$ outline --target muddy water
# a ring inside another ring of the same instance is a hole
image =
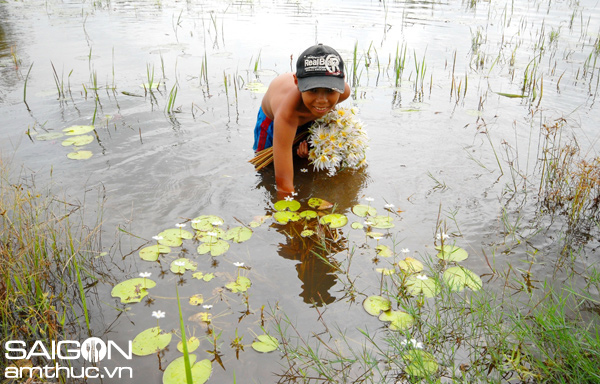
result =
[[[103,245],[112,277],[92,298],[96,331],[121,342],[156,324],[151,311],[166,309],[168,316],[159,323],[165,329],[177,329],[175,291],[179,278],[168,271],[168,263],[186,249],[202,271],[216,271],[217,279],[201,284],[187,274],[179,292],[185,297],[201,292],[213,307],[225,371],[215,363],[212,382],[231,382],[234,375],[268,383],[279,368],[279,355],[258,355],[247,345],[260,332],[260,308],[282,308],[304,332],[315,327],[317,315],[311,302],[327,306],[328,321],[348,327],[379,327],[379,323],[344,298],[344,286],[328,266],[312,257],[290,227],[263,225],[247,243],[233,244],[226,256],[212,259],[195,255],[195,244],[179,248],[161,264],[142,262],[135,251],[160,231],[202,214],[219,214],[230,228],[272,211],[274,198],[272,169],[256,174],[251,164],[252,131],[262,94],[247,87],[252,83],[267,85],[275,75],[289,71],[299,52],[318,41],[336,47],[344,57],[354,96],[345,104],[357,106],[371,138],[367,169],[360,172],[344,172],[333,178],[314,172],[295,174],[299,202],[316,196],[334,202],[355,221],[349,208],[371,196],[378,211],[388,202],[402,210],[384,244],[409,249],[412,256],[423,259],[432,254],[438,219],[458,243],[472,253],[467,266],[480,274],[490,273],[484,252],[501,268],[509,263],[529,269],[525,253],[537,248],[547,261],[532,268],[539,281],[551,276],[563,228],[559,221],[542,221],[549,228],[534,236],[540,224],[537,214],[541,126],[565,118],[564,138],[575,136],[582,152],[594,157],[598,150],[598,114],[596,102],[600,64],[596,63],[600,17],[596,1],[528,2],[423,2],[335,1],[325,2],[181,1],[13,2],[0,3],[0,151],[38,185],[50,184],[72,199],[81,201],[90,216],[97,216],[99,200],[104,199]],[[158,283],[152,306],[132,305],[119,316],[122,305],[110,297],[111,284],[144,271],[152,272]],[[341,244],[357,244],[351,274],[358,277],[356,286],[367,295],[377,293],[379,281],[372,261],[374,241],[346,227]],[[93,152],[91,159],[77,161],[66,158],[71,149],[61,146],[62,139],[38,140],[39,135],[93,122],[96,127],[96,140],[85,148]],[[253,281],[249,301],[253,313],[238,322],[243,306],[242,297],[221,288],[238,273],[233,262],[242,262],[251,269],[241,271]],[[161,382],[156,356],[110,363],[133,367],[135,382]],[[229,345],[237,329],[247,347],[238,360]],[[573,267],[581,271],[593,263],[593,241],[583,246],[589,257],[579,259]],[[404,48],[407,56],[400,81],[396,82],[394,62]],[[162,367],[179,355],[174,346],[162,356]],[[206,326],[190,321],[190,331],[205,337]],[[176,86],[175,111],[166,111],[170,91]],[[142,86],[150,77],[161,85],[150,94]],[[198,358],[205,359],[211,346],[205,338]],[[512,235],[505,224],[518,225],[518,234]],[[200,310],[187,307],[186,319]],[[296,170],[309,166],[298,160]],[[517,245],[526,236],[529,245]],[[352,70],[356,50],[356,71]]]

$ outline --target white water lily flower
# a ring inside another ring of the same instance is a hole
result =
[[[428,277],[425,275],[417,275],[416,278],[420,280],[428,280]]]
[[[139,272],[139,277],[146,278],[151,276],[153,274],[149,272],[141,272],[140,274]]]
[[[206,232],[206,235],[213,237],[215,237],[219,235],[215,232]]]
[[[384,208],[389,209],[391,209],[395,207],[394,204],[386,204],[385,203]]]
[[[157,310],[159,311],[154,311],[152,312],[152,316],[158,319],[163,318],[167,315],[166,314],[164,311]]]
[[[444,232],[440,233],[442,234],[437,234],[436,237],[437,240],[442,240],[442,239],[444,240],[448,238],[450,236]]]
[[[286,196],[285,199],[285,201],[292,201],[294,200],[292,196]]]
[[[373,202],[374,200],[375,199],[371,197],[367,197],[364,199],[368,202]]]
[[[299,170],[303,173],[307,173],[308,171],[308,169],[304,168],[303,168]]]
[[[223,224],[224,223],[220,221],[217,221],[210,223],[214,226],[219,226]]]
[[[185,261],[175,261],[172,263],[176,266],[185,266],[186,262],[185,264]]]
[[[163,240],[163,237],[161,236],[154,236],[151,238],[157,241]]]
[[[234,262],[233,265],[237,267],[241,267],[244,266],[244,263],[242,262]]]
[[[203,305],[202,307],[205,309],[210,309],[214,306],[212,305]]]
[[[400,252],[404,253],[408,253],[411,251],[407,248],[404,248],[400,250],[402,251]]]
[[[182,228],[186,226],[186,224],[184,223],[178,223],[174,225],[177,226],[175,227]]]
[[[418,342],[416,339],[412,339],[408,340],[404,339],[406,340],[401,341],[401,345],[404,346],[410,345],[414,348],[422,349],[423,348],[423,344],[422,342]]]

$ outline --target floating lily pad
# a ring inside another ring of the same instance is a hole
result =
[[[194,234],[188,231],[181,228],[172,228],[163,231],[157,235],[166,238],[176,238],[185,239],[190,240],[188,239],[193,239],[194,235]]]
[[[207,312],[200,312],[198,313],[193,315],[189,317],[190,322],[191,321],[197,321],[195,322],[210,324],[212,321],[212,314]]]
[[[383,229],[387,229],[392,228],[395,226],[393,222],[393,217],[387,216],[377,216],[373,217],[370,217],[369,220],[370,223],[373,228]]]
[[[482,281],[479,276],[470,270],[461,266],[456,266],[447,269],[443,275],[443,279],[446,284],[450,287],[452,291],[462,291],[466,287],[470,287],[473,291],[477,291],[482,288]]]
[[[360,217],[372,216],[376,216],[377,214],[377,210],[373,207],[367,205],[359,204],[352,207],[352,212],[356,215]]]
[[[187,349],[188,353],[192,353],[193,352],[199,347],[200,343],[200,339],[194,336],[193,336],[188,339],[186,343],[187,345]],[[182,353],[184,352],[183,349],[183,341],[179,341],[177,345],[177,350]]]
[[[374,295],[366,298],[363,302],[363,307],[370,315],[375,316],[379,316],[382,311],[387,311],[391,309],[391,301],[381,296]]]
[[[235,293],[240,292],[246,292],[251,285],[251,282],[249,278],[242,276],[238,276],[235,282],[231,282],[225,285],[225,287]]]
[[[202,231],[197,233],[196,237],[199,241],[207,243],[215,243],[220,239],[225,237],[226,235],[225,231],[220,228],[213,228],[209,231]]]
[[[68,128],[63,129],[63,131],[66,135],[70,136],[75,135],[81,135],[92,131],[95,129],[94,126],[88,125],[75,125],[77,126],[72,126]]]
[[[277,201],[274,205],[274,209],[278,211],[292,211],[294,212],[298,210],[301,206],[300,202],[299,202],[295,200],[279,200],[281,201]]]
[[[300,216],[297,212],[285,211],[278,211],[280,212],[275,212],[273,216],[275,220],[279,223],[283,224],[287,224],[290,221],[294,222],[300,220]]]
[[[201,305],[204,303],[204,299],[202,294],[196,294],[192,296],[191,296],[189,300],[189,303],[192,305]]]
[[[378,240],[384,237],[384,235],[383,233],[375,232],[367,232],[366,235],[374,239]]]
[[[80,150],[78,151],[72,152],[66,155],[69,159],[78,160],[83,160],[91,158],[94,154],[90,151],[86,150]]]
[[[157,261],[160,254],[166,254],[171,251],[170,247],[163,245],[156,244],[156,245],[149,246],[141,249],[139,253],[140,258],[147,261]]]
[[[252,348],[257,351],[262,353],[266,353],[274,351],[279,348],[279,341],[275,338],[269,335],[264,334],[257,336],[259,341],[252,342]]]
[[[219,256],[225,253],[229,249],[230,245],[226,242],[222,240],[219,240],[213,243],[203,243],[198,246],[197,251],[200,254],[206,254],[210,252],[211,256]]]
[[[419,349],[412,349],[401,355],[407,364],[405,371],[408,375],[418,377],[422,377],[427,376],[436,372],[439,366],[433,355],[427,352],[423,351]]]
[[[165,348],[170,342],[172,338],[172,333],[161,333],[161,330],[159,326],[150,328],[143,331],[136,336],[132,342],[132,353],[138,356],[145,356],[153,354]]]
[[[196,279],[205,281],[207,282],[211,280],[215,277],[214,273],[209,273],[197,272],[192,275]]]
[[[426,297],[432,297],[436,296],[439,292],[440,288],[436,281],[431,278],[424,278],[424,276],[416,275],[411,275],[407,280],[405,284],[407,290],[410,294],[415,296],[422,294]]]
[[[351,224],[351,228],[356,229],[358,229],[359,230],[364,228],[363,224],[362,224],[358,222],[354,222]]]
[[[309,229],[305,229],[299,234],[303,237],[309,237],[313,235],[314,235],[315,232],[314,231]]]
[[[300,213],[300,217],[308,220],[309,219],[317,218],[318,216],[317,212],[310,210],[306,210]]]
[[[246,241],[251,238],[253,232],[249,228],[240,226],[241,227],[235,227],[228,230],[224,235],[223,239],[228,240],[232,240],[237,243],[240,243]]]
[[[72,146],[70,145],[78,146],[82,146],[86,145],[90,143],[94,140],[94,137],[90,135],[78,135],[80,136],[75,136],[67,138],[67,139],[62,142],[62,146]]]
[[[390,322],[389,328],[392,330],[397,330],[401,331],[409,329],[414,324],[415,320],[413,316],[408,313],[401,311],[395,311],[390,310],[382,312],[379,316],[379,321]]]
[[[130,303],[139,302],[148,294],[147,290],[156,286],[156,283],[152,280],[148,278],[134,278],[122,282],[118,284],[112,289],[111,294],[112,297],[119,297],[122,303]]]
[[[187,270],[195,271],[197,268],[197,264],[194,262],[186,258],[180,258],[173,261],[170,266],[170,269],[173,273],[182,274]]]
[[[443,248],[437,245],[436,248],[439,252],[437,255],[437,257],[443,260],[454,262],[459,262],[464,260],[468,258],[468,252],[462,248],[452,245],[444,245]]]
[[[346,225],[348,221],[348,219],[345,215],[341,214],[337,214],[333,213],[335,214],[329,214],[322,217],[321,216],[320,223],[322,224],[326,224],[330,226],[330,228],[338,228],[342,227]]]
[[[36,136],[36,140],[41,141],[48,141],[55,140],[64,136],[64,134],[57,132],[50,132],[46,133],[40,134]]]
[[[377,255],[381,257],[388,258],[393,256],[394,255],[392,250],[388,247],[384,245],[380,245],[376,246]]]
[[[255,216],[253,220],[249,223],[250,227],[254,228],[258,227],[264,223],[267,219],[271,218],[271,215],[266,215],[264,216]]]
[[[215,225],[222,225],[224,222],[224,220],[218,216],[214,215],[202,215],[193,219],[191,225],[194,229],[202,231],[209,231],[213,229]]]
[[[333,207],[333,204],[325,200],[318,198],[312,198],[308,200],[308,205],[312,208],[320,210],[328,209]]]
[[[423,264],[418,260],[415,259],[411,257],[407,257],[404,259],[399,261],[398,264],[399,268],[408,273],[412,273],[421,272],[424,268]]]
[[[162,380],[163,384],[176,384],[187,383],[185,364],[185,356],[181,356],[170,363],[165,370]],[[189,355],[189,361],[191,366],[192,382],[195,384],[202,384],[208,381],[212,372],[212,364],[210,360],[206,359],[196,362],[197,358],[193,353]]]

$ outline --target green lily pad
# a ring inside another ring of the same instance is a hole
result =
[[[189,303],[192,305],[201,305],[204,303],[204,299],[202,294],[196,294],[192,296],[191,296],[189,300]]]
[[[121,299],[121,303],[130,303],[139,302],[148,294],[147,290],[156,286],[156,283],[152,280],[148,278],[134,278],[122,282],[118,284],[112,289],[111,294],[112,297],[118,297]]]
[[[430,298],[435,296],[440,292],[440,287],[434,279],[430,278],[422,278],[426,276],[418,275],[411,275],[405,283],[405,287],[410,294],[415,296],[421,294],[425,296]]]
[[[415,259],[411,257],[407,257],[404,259],[399,261],[398,264],[399,268],[407,273],[414,273],[421,272],[424,268],[423,264],[418,260]]]
[[[136,336],[132,342],[132,353],[138,356],[145,356],[153,354],[165,348],[170,342],[172,338],[172,333],[161,333],[161,330],[159,326],[150,328],[143,331]]]
[[[86,150],[81,150],[73,152],[67,154],[68,159],[79,160],[83,160],[91,158],[94,154],[90,151]]]
[[[274,205],[274,209],[278,211],[290,211],[294,212],[298,210],[301,206],[300,202],[299,202],[295,200],[279,200],[281,201],[277,201]]]
[[[269,335],[264,334],[257,336],[259,341],[252,342],[252,348],[257,351],[262,353],[266,353],[274,351],[279,348],[279,341],[275,338]]]
[[[367,232],[366,235],[374,239],[378,240],[384,237],[385,235],[383,233],[375,232]]]
[[[383,275],[390,276],[395,274],[395,269],[383,268],[375,268],[376,272],[382,273]]]
[[[210,252],[211,256],[219,256],[225,253],[229,249],[230,245],[226,241],[220,240],[215,241],[217,242],[211,243],[203,243],[198,246],[197,251],[200,254],[206,254]]]
[[[469,287],[474,291],[479,291],[482,287],[482,281],[479,276],[470,270],[461,266],[456,266],[447,269],[443,275],[443,279],[446,284],[450,287],[452,291],[462,291],[465,287]]]
[[[318,216],[317,212],[316,212],[312,210],[306,210],[300,213],[300,217],[308,220],[310,219],[317,218]]]
[[[290,221],[294,222],[300,220],[300,216],[297,212],[287,211],[279,211],[274,213],[273,217],[276,221],[277,222],[282,224],[286,224]]]
[[[356,215],[360,217],[372,216],[376,216],[377,214],[377,210],[373,207],[368,206],[368,205],[359,204],[352,207],[352,212]]]
[[[387,229],[392,228],[395,226],[393,222],[393,217],[387,216],[377,216],[373,217],[370,217],[369,220],[370,223],[373,228],[383,229]]]
[[[209,231],[201,231],[197,233],[196,237],[199,241],[207,243],[215,243],[220,239],[225,238],[226,234],[225,231],[220,228],[213,228]]]
[[[328,209],[333,207],[333,204],[325,200],[318,198],[312,198],[308,200],[308,205],[312,208],[320,210]]]
[[[215,277],[214,273],[209,273],[197,272],[192,275],[192,276],[197,279],[200,280],[207,282],[211,280]]]
[[[64,134],[57,132],[47,132],[49,133],[44,133],[36,136],[36,140],[41,141],[48,141],[55,140],[64,136]]]
[[[186,341],[188,353],[191,353],[195,351],[200,345],[200,339],[194,336],[192,336]],[[182,353],[184,352],[183,349],[183,341],[179,341],[177,345],[177,350]]]
[[[390,322],[389,328],[392,330],[397,330],[401,331],[406,330],[413,326],[415,320],[413,316],[408,313],[401,311],[396,311],[389,310],[382,312],[379,316],[379,321]]]
[[[408,375],[418,377],[422,377],[430,375],[436,372],[439,366],[433,355],[427,352],[423,351],[419,349],[411,349],[402,355],[403,360],[407,363],[405,371]]]
[[[172,250],[168,246],[156,244],[154,245],[150,246],[140,249],[139,254],[140,258],[146,261],[157,261],[160,254],[167,254]]]
[[[364,228],[363,224],[362,224],[358,222],[354,222],[351,224],[351,228],[359,230]]]
[[[194,262],[186,258],[180,258],[171,262],[170,269],[173,273],[182,274],[187,270],[195,271],[197,268],[197,263]]]
[[[224,222],[224,220],[218,216],[214,215],[202,215],[193,219],[191,225],[194,229],[202,231],[210,231],[214,228],[216,223],[218,223],[218,225],[222,225]]]
[[[262,216],[255,216],[253,220],[249,223],[250,227],[255,228],[261,226],[267,219],[271,218],[271,215],[266,215]]]
[[[237,243],[240,243],[246,241],[251,238],[252,234],[253,234],[252,230],[246,227],[241,226],[239,227],[235,227],[230,229],[224,234],[223,239],[228,240],[232,240]]]
[[[231,282],[225,285],[225,287],[235,293],[242,292],[246,292],[251,285],[251,282],[249,278],[242,276],[238,276],[235,282]]]
[[[194,234],[188,231],[181,228],[172,228],[163,231],[157,235],[166,238],[176,238],[185,239],[190,240],[188,239],[193,239],[194,235]]]
[[[76,146],[82,146],[86,145],[90,143],[94,140],[94,137],[90,135],[79,135],[81,136],[76,136],[70,137],[65,140],[62,142],[62,146],[69,146],[73,145]]]
[[[337,214],[333,213],[335,214],[329,214],[322,217],[321,216],[320,222],[321,224],[325,224],[330,226],[330,228],[338,228],[342,227],[346,225],[348,221],[348,219],[345,215],[341,214]]]
[[[434,247],[439,251],[440,251],[437,255],[437,257],[443,260],[454,262],[459,262],[464,260],[468,258],[468,252],[462,248],[452,245],[444,245],[443,248],[439,246]]]
[[[392,250],[388,247],[384,245],[380,245],[376,246],[377,255],[381,257],[388,258],[393,256],[394,254]]]
[[[165,370],[162,380],[163,384],[176,384],[187,383],[185,367],[185,356],[181,356],[170,363]],[[197,358],[194,354],[188,355],[191,367],[192,381],[195,384],[202,384],[208,381],[212,372],[212,364],[210,360],[206,359],[196,362]]]
[[[390,300],[378,295],[374,295],[366,298],[363,302],[363,306],[367,313],[373,316],[379,316],[382,311],[387,311],[391,309],[391,304]]]
[[[69,136],[80,135],[93,131],[95,129],[94,126],[86,125],[75,125],[77,126],[72,126],[68,128],[63,129],[64,133]]]
[[[299,234],[303,237],[309,237],[315,234],[314,230],[306,229]]]

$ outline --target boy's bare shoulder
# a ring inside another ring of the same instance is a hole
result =
[[[286,113],[292,113],[301,98],[300,93],[295,83],[293,73],[287,73],[278,76],[270,82],[268,89],[263,98],[262,103],[262,108],[264,113],[271,118],[274,118],[276,114]]]

